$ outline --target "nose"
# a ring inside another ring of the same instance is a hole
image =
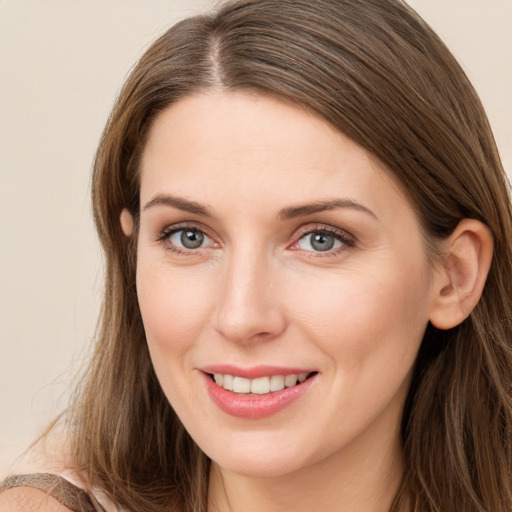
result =
[[[231,341],[239,343],[267,340],[273,339],[281,334],[286,328],[286,318],[274,277],[278,271],[269,259],[262,255],[257,255],[252,251],[248,251],[244,254],[233,254],[226,265],[222,278],[221,292],[218,301],[213,320],[214,327],[222,336]]]

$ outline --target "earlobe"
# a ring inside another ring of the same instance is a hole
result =
[[[434,295],[430,316],[431,324],[440,329],[450,329],[460,324],[472,311],[481,297],[492,260],[493,248],[493,239],[489,228],[479,221],[472,219],[464,219],[458,225],[452,234],[443,244],[445,246],[443,264],[436,273]]]
[[[134,223],[133,217],[126,207],[121,211],[120,220],[121,228],[125,236],[131,237],[133,233]]]

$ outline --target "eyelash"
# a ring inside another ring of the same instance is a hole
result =
[[[316,258],[338,256],[339,254],[355,247],[356,241],[354,237],[346,232],[336,228],[323,225],[316,227],[310,227],[299,233],[296,240],[289,249],[296,250],[301,250],[299,247],[295,249],[296,246],[309,235],[317,234],[331,236],[337,241],[341,243],[340,247],[333,249],[329,249],[325,251],[303,250],[307,257]]]
[[[163,229],[157,238],[157,242],[163,244],[167,250],[179,255],[189,255],[196,252],[201,248],[195,249],[190,249],[178,247],[169,240],[175,234],[187,230],[196,232],[201,233],[207,237],[212,239],[203,228],[199,227],[196,225],[186,225],[179,225],[169,226]]]
[[[307,228],[300,232],[296,236],[296,241],[292,245],[287,247],[292,250],[301,250],[300,247],[294,248],[309,235],[318,234],[330,236],[342,244],[340,248],[330,249],[325,251],[303,250],[306,255],[313,258],[335,256],[344,251],[354,248],[356,244],[356,239],[351,235],[344,231],[323,225],[317,227]],[[188,230],[198,232],[213,240],[204,229],[195,225],[186,225],[169,226],[162,230],[157,238],[157,242],[163,244],[167,250],[179,255],[189,255],[196,252],[204,247],[194,249],[190,249],[178,247],[169,240],[176,233]]]

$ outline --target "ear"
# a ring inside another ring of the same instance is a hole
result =
[[[464,219],[458,225],[450,237],[441,244],[444,254],[443,263],[436,272],[433,301],[430,316],[431,324],[440,329],[449,329],[458,325],[467,318],[478,302],[482,294],[491,263],[493,252],[493,240],[490,230],[482,223],[473,219]]]
[[[121,229],[126,237],[131,237],[133,233],[134,226],[134,222],[133,217],[126,207],[121,211],[120,219]]]

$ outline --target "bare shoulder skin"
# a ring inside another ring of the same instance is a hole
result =
[[[9,470],[9,474],[14,475],[21,474],[48,473],[58,474],[64,476],[66,466],[69,461],[66,438],[65,434],[58,432],[41,441],[22,455]],[[42,490],[27,486],[8,489],[0,493],[0,512],[67,512],[71,510]],[[1,481],[8,475],[1,475]]]
[[[32,447],[17,460],[9,470],[9,475],[33,475],[47,474],[56,475],[66,480],[75,486],[85,491],[89,494],[93,494],[103,508],[108,512],[117,509],[102,494],[91,489],[87,479],[77,471],[73,469],[74,465],[70,452],[68,439],[64,431],[57,429]],[[69,508],[43,490],[28,486],[22,486],[7,489],[0,493],[0,512],[15,512],[19,511],[28,512],[34,511],[49,512],[73,512]],[[0,475],[0,482],[4,480],[8,475]]]
[[[64,477],[76,485],[83,488],[86,484],[80,476],[70,469],[74,466],[71,455],[70,445],[65,431],[57,427],[25,451],[12,465],[8,470],[8,474],[0,474],[0,482],[9,475],[15,475],[45,473],[57,474]]]
[[[69,509],[43,491],[29,487],[21,487],[17,488],[9,489],[0,494],[0,512],[71,512]]]

